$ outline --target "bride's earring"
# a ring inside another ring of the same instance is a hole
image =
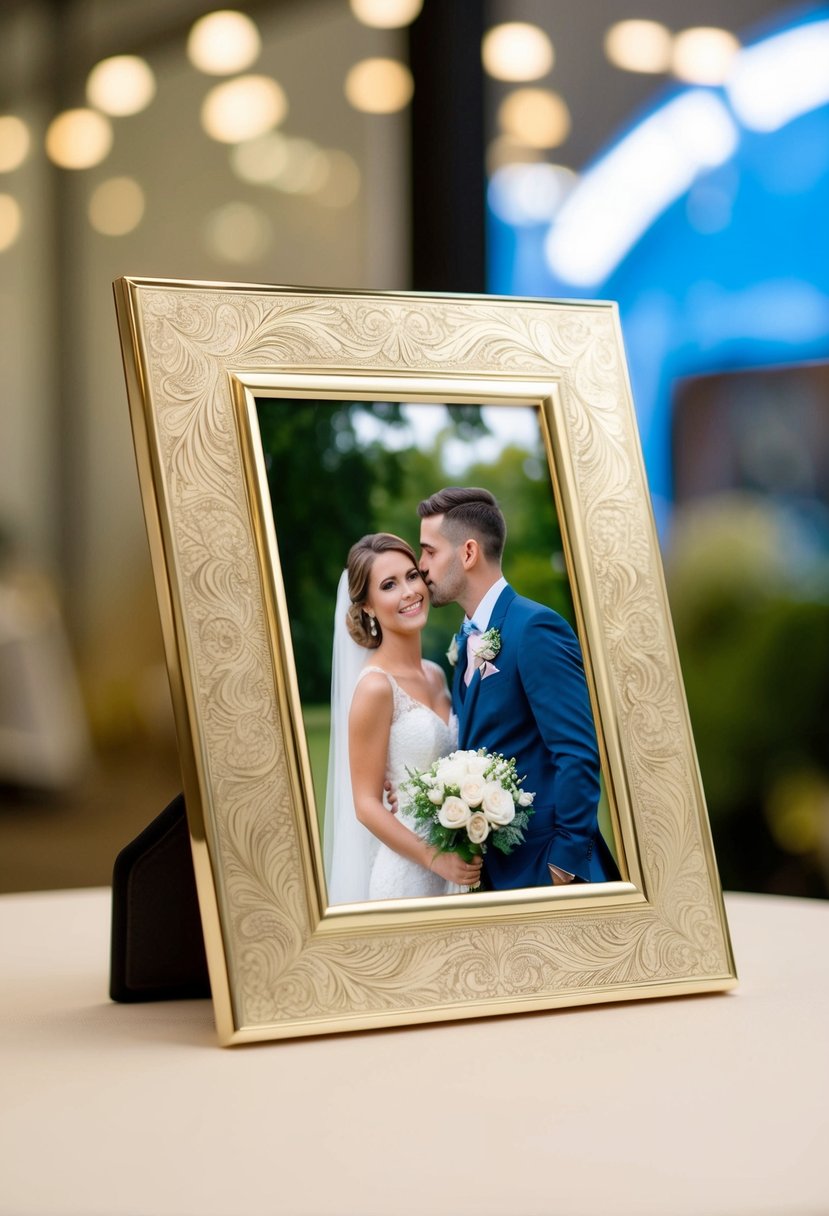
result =
[[[370,632],[372,637],[376,638],[378,635],[376,620],[374,616],[370,614]]]

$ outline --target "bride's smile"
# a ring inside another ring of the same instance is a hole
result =
[[[399,610],[399,613],[403,615],[416,615],[422,608],[424,601],[424,596],[418,596],[415,600],[402,606]]]

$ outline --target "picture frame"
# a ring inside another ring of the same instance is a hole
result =
[[[226,1044],[730,989],[736,973],[676,649],[615,304],[244,285],[122,277],[114,288],[136,455],[170,679],[197,887],[219,1040]],[[597,732],[621,879],[614,882],[336,905],[327,904],[320,830],[280,558],[279,530],[270,501],[257,409],[262,398],[296,402],[380,401],[495,406],[535,410],[544,443]]]

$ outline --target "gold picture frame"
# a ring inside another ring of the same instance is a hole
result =
[[[124,278],[114,287],[140,481],[168,662],[198,892],[218,1031],[223,1044],[729,989],[736,974],[673,634],[624,357],[618,314],[614,303],[310,289]],[[269,504],[255,402],[263,395],[294,399],[423,401],[530,406],[537,411],[551,473],[623,878],[610,883],[327,906],[321,847],[274,520]]]

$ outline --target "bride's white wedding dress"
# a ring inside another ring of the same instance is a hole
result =
[[[406,814],[406,792],[403,786],[410,770],[425,770],[437,759],[455,750],[457,746],[457,722],[453,715],[448,724],[433,710],[404,691],[390,674],[375,666],[366,666],[360,674],[359,679],[371,672],[379,672],[388,679],[393,695],[393,715],[389,739],[387,768],[388,776],[397,792],[399,801],[397,819],[413,831],[418,832],[418,824]],[[369,899],[396,899],[457,893],[465,889],[453,884],[378,842],[369,878]]]

